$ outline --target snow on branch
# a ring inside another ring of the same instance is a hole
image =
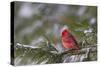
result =
[[[36,46],[25,45],[18,43],[17,42],[16,46],[28,48],[35,49],[36,48],[40,48]]]
[[[69,62],[81,62],[87,60],[89,57],[90,53],[93,53],[97,51],[97,46],[95,45],[96,46],[86,47],[88,48],[83,48],[79,50],[78,49],[76,53],[74,49],[74,51],[66,51],[62,53],[60,54],[64,56],[65,56],[63,63],[64,61],[64,63]],[[66,57],[66,55],[67,55],[67,56]]]

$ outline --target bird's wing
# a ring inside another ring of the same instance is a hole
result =
[[[70,35],[65,37],[65,41],[71,40],[72,42],[73,40],[73,44],[76,46],[77,45],[78,47],[78,44],[76,40],[72,34],[68,34]]]
[[[74,42],[74,44],[73,44],[76,49],[80,49],[80,48],[76,40],[72,34],[70,37],[70,39],[71,37]]]
[[[73,39],[71,40],[75,40],[74,41],[77,46],[78,44],[74,36],[72,35],[69,36]]]

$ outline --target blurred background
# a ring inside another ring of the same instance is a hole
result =
[[[91,6],[73,5],[56,4],[40,3],[22,2],[15,2],[14,7],[15,12],[14,15],[14,45],[16,46],[17,44],[18,43],[30,46],[39,46],[43,44],[45,43],[43,42],[50,42],[59,52],[63,52],[65,50],[62,45],[61,40],[61,31],[62,27],[67,26],[72,34],[73,34],[75,38],[80,45],[80,46],[84,48],[85,47],[92,46],[97,44],[97,7],[95,6]],[[33,57],[29,49],[23,47],[15,47],[15,64],[18,65],[35,64],[33,61],[32,57]],[[90,58],[88,59],[89,61],[96,60],[97,60],[97,52],[93,52],[95,53],[91,53]],[[28,55],[26,54],[27,52],[28,54]],[[54,63],[56,62],[51,62]]]

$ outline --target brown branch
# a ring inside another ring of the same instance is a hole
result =
[[[60,54],[62,55],[66,55],[64,54],[70,55],[74,55],[85,54],[91,52],[96,52],[97,50],[97,45],[93,45],[95,46],[92,46],[80,49],[81,50],[72,50],[66,51],[62,53]]]

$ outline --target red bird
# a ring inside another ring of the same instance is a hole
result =
[[[80,48],[77,42],[74,37],[69,31],[67,27],[65,27],[62,29],[61,36],[62,43],[64,47],[64,48],[71,49],[75,49],[76,50],[80,49]]]

